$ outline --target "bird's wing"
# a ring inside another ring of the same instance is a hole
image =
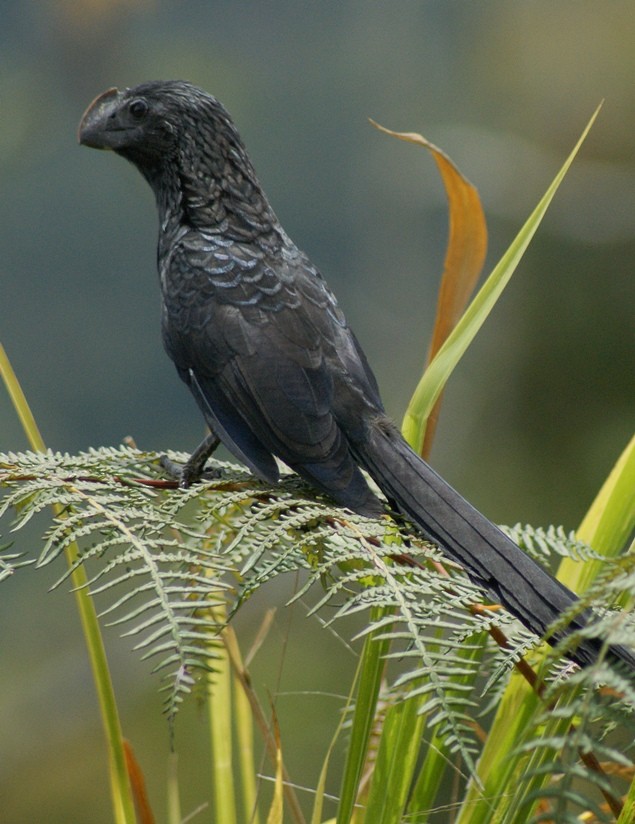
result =
[[[173,250],[170,264],[176,289],[164,288],[164,337],[168,351],[224,444],[267,480],[276,479],[272,453],[344,505],[359,511],[379,509],[351,454],[342,416],[361,425],[361,405],[375,395],[380,403],[373,376],[365,361],[360,359],[359,348],[332,294],[300,253],[290,254],[274,271],[267,263],[267,255],[239,245],[223,249],[199,239],[194,243],[191,238]]]

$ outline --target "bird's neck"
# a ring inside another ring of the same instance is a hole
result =
[[[156,197],[162,234],[172,235],[185,226],[220,235],[241,242],[252,242],[265,235],[269,235],[279,224],[245,154],[228,152],[202,163],[199,151],[190,156],[184,152],[166,168],[142,171],[153,188]]]

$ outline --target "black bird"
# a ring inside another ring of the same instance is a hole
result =
[[[379,516],[385,509],[368,485],[360,469],[367,470],[387,497],[430,539],[529,629],[542,637],[559,614],[575,602],[576,596],[539,566],[415,454],[386,415],[374,376],[359,344],[322,275],[285,232],[268,202],[235,126],[222,104],[204,91],[183,81],[156,81],[121,91],[113,88],[98,96],[82,117],[78,138],[85,146],[113,150],[137,166],[155,193],[159,216],[158,265],[162,297],[162,331],[165,348],[195,398],[211,432],[182,469],[183,486],[200,478],[206,460],[220,441],[258,477],[273,484],[280,477],[274,455],[339,504],[363,515]],[[579,645],[570,657],[582,666],[596,659],[601,645],[589,639]],[[625,648],[614,646],[610,654],[635,668],[635,659]],[[571,628],[581,628],[589,614],[574,621]]]

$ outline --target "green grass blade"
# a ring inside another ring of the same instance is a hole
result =
[[[267,819],[267,824],[283,824],[284,818],[284,770],[281,746],[280,732],[277,717],[274,709],[272,706],[272,725],[276,748],[274,793]],[[223,819],[218,819],[219,823]]]
[[[538,699],[524,680],[515,672],[500,705],[478,765],[478,779],[470,782],[457,824],[485,824],[494,820],[502,820],[515,791],[515,783],[521,779],[524,757],[514,751],[533,719]],[[580,138],[543,197],[470,306],[443,348],[422,379],[416,393],[415,414],[411,414],[408,425],[411,437],[419,437],[417,423],[425,420],[426,410],[430,408],[450,373],[469,344],[510,278],[540,223],[553,197],[585,139],[599,112],[599,106],[589,121]]]
[[[353,683],[344,708],[340,715],[340,719],[327,750],[322,766],[316,789],[310,824],[329,824],[329,822],[323,822],[322,816],[328,771],[331,757],[336,744],[340,736],[348,715],[348,711],[352,703],[355,684]],[[332,824],[335,824],[335,819],[332,819]]]
[[[178,756],[176,752],[169,753],[166,784],[166,818],[167,824],[181,824],[182,818],[178,774]]]
[[[624,806],[616,824],[631,824],[635,819],[635,779],[631,784],[629,791],[624,801]]]
[[[323,807],[326,788],[326,783],[331,754],[332,754],[334,741],[332,741],[328,749],[323,762],[315,792],[315,798],[312,810],[310,824],[321,824],[322,820]]]
[[[326,784],[330,762],[334,747],[339,737],[346,715],[342,712],[340,722],[332,739],[327,750],[321,769],[315,793],[315,798],[312,811],[310,824],[321,824],[326,788]]]
[[[534,718],[541,701],[520,674],[513,673],[509,686],[498,707],[497,713],[478,765],[478,775],[481,786],[474,780],[470,781],[468,789],[455,824],[489,824],[493,821],[502,821],[504,814],[521,782],[526,756],[520,756],[514,752]]]
[[[233,676],[233,695],[239,768],[240,772],[242,793],[242,806],[246,816],[251,824],[259,824],[260,820],[256,807],[257,797],[256,772],[256,761],[254,745],[254,730],[250,704],[240,683],[237,678]]]
[[[135,824],[136,816],[127,769],[121,726],[104,646],[94,605],[88,593],[86,574],[83,567],[76,567],[71,576],[76,601],[96,687],[102,720],[109,751],[109,769],[114,818],[117,824]],[[0,372],[17,414],[31,447],[35,451],[45,451],[46,447],[28,403],[4,349],[0,343]],[[78,555],[77,547],[73,545],[65,552],[69,567],[73,566]],[[56,517],[62,517],[61,509],[57,506],[54,510]]]
[[[552,754],[545,748],[528,757],[516,749],[523,740],[539,704],[536,696],[518,673],[514,673],[499,708],[479,764],[479,775],[484,785],[484,793],[472,782],[468,790],[461,815],[455,824],[485,824],[491,820],[512,821],[520,820],[518,816],[526,817],[525,802],[549,780],[542,769]],[[635,437],[624,451],[597,496],[577,533],[580,538],[608,556],[616,554],[624,545],[634,524],[635,454]],[[568,581],[559,573],[558,577],[570,586],[576,584],[581,592],[591,583],[603,564],[601,560],[584,563],[564,562],[560,565],[568,575]],[[558,737],[566,732],[570,719],[556,716],[549,719],[543,730],[544,737]],[[635,798],[635,781],[628,798]],[[534,774],[529,781],[523,777],[528,774]],[[621,816],[620,821],[631,821]]]
[[[251,719],[262,734],[267,754],[270,760],[277,770],[281,753],[279,735],[275,714],[272,720],[273,730],[267,719],[256,693],[251,684],[251,678],[247,670],[244,666],[234,631],[231,625],[226,625],[222,632],[224,647],[231,665],[236,689],[240,686],[246,698]],[[285,796],[290,819],[298,824],[304,824],[305,820],[303,813],[295,793],[294,786],[282,761],[282,786]],[[254,783],[253,791],[243,795],[246,802],[245,807],[250,822],[257,822],[258,818],[253,814],[256,792]],[[250,768],[248,761],[245,761],[245,771],[251,769],[255,776],[252,752]],[[247,787],[250,782],[244,782],[242,786]]]
[[[208,673],[208,699],[207,703],[212,755],[212,784],[214,788],[214,800],[215,820],[227,824],[236,824],[236,796],[232,760],[232,677],[228,653],[223,646],[214,650],[214,658],[209,661],[212,671]],[[218,609],[213,617],[217,621],[221,621]]]
[[[381,738],[366,810],[365,821],[375,824],[399,824],[404,820],[403,815],[416,766],[421,744],[425,717],[418,712],[427,699],[421,695],[397,703],[388,710],[383,726]]]
[[[621,455],[599,492],[577,531],[577,537],[591,546],[598,552],[609,558],[618,555],[624,548],[635,528],[635,435]],[[577,563],[566,557],[559,566],[558,577],[575,591],[579,593],[584,592],[593,581],[604,563],[600,560],[590,561],[584,564]]]
[[[44,452],[46,448],[43,439],[31,410],[24,394],[11,365],[4,347],[0,343],[0,372],[15,410],[26,436],[31,449],[38,452]]]
[[[437,727],[427,745],[424,757],[408,803],[408,824],[425,824],[429,819],[440,788],[444,783],[448,769],[456,769],[454,762],[447,750],[442,732]],[[483,643],[475,643],[468,645],[460,651],[460,656],[469,662],[482,656],[485,644],[485,632],[482,637]],[[456,677],[455,683],[462,685],[470,684],[474,689],[478,671],[477,668],[472,668],[468,673]]]
[[[510,279],[542,220],[555,194],[595,120],[599,111],[598,107],[583,132],[578,142],[542,198],[505,253],[470,304],[460,320],[424,373],[412,397],[402,424],[402,432],[414,450],[419,453],[422,447],[427,420],[449,377],[496,303]]]
[[[384,658],[390,646],[389,640],[379,640],[375,637],[380,633],[385,634],[387,628],[383,627],[376,632],[371,632],[366,636],[359,668],[359,683],[349,745],[340,794],[340,801],[337,818],[337,824],[349,824],[351,819],[367,754],[369,741],[375,717],[378,697],[385,664]],[[378,622],[385,614],[386,610],[372,609],[370,617],[370,623]]]

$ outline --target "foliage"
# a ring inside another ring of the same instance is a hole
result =
[[[443,757],[436,775],[459,768],[474,777],[487,711],[501,699],[513,662],[530,653],[535,641],[504,612],[475,608],[482,596],[461,572],[409,529],[388,517],[377,522],[346,512],[318,498],[295,476],[287,476],[275,490],[263,485],[238,466],[213,461],[213,479],[185,491],[162,479],[157,455],[126,448],[93,450],[75,457],[51,452],[0,455],[1,516],[16,511],[15,529],[20,529],[55,504],[59,513],[45,528],[37,568],[54,563],[71,543],[79,547],[74,564],[62,573],[56,585],[63,585],[78,565],[88,569],[87,586],[102,605],[100,614],[134,640],[134,647],[163,674],[166,712],[172,720],[184,696],[215,667],[215,658],[222,654],[227,620],[251,594],[281,574],[301,572],[304,581],[294,598],[311,603],[312,613],[332,604],[330,623],[363,610],[368,620],[362,635],[371,640],[380,690],[363,709],[367,719],[381,719],[381,734],[372,754],[375,779],[368,786],[366,819],[358,811],[355,821],[397,821],[396,811],[423,822],[436,802],[422,780],[430,768],[429,758]],[[564,822],[571,804],[600,813],[595,789],[612,793],[606,772],[577,758],[581,750],[626,771],[631,765],[622,738],[635,739],[635,684],[606,663],[575,672],[551,654],[549,675],[514,745],[525,772],[504,820],[526,820],[537,798],[546,799]],[[589,564],[598,554],[561,529],[543,530],[517,526],[509,534],[543,563],[555,554]],[[617,580],[635,596],[634,556],[608,568],[593,594],[596,604],[608,601]],[[608,613],[600,629],[612,643],[633,643],[633,628]],[[394,785],[394,754],[407,746],[407,757],[398,766],[397,799],[379,788]],[[362,767],[367,771],[369,752],[363,747]],[[4,555],[8,569],[16,558]],[[539,779],[552,778],[545,787]]]
[[[108,599],[100,614],[112,624],[123,626],[144,658],[158,659],[154,669],[165,673],[166,709],[171,717],[192,684],[192,672],[209,668],[210,642],[226,623],[215,620],[216,611],[228,605],[230,616],[251,593],[282,573],[300,571],[309,573],[296,598],[303,597],[317,581],[325,586],[313,609],[339,599],[330,621],[378,606],[387,613],[372,629],[382,629],[382,637],[404,641],[390,654],[418,662],[402,685],[406,695],[422,670],[436,670],[441,681],[448,664],[448,650],[458,650],[484,626],[483,617],[466,615],[466,605],[478,601],[478,591],[465,578],[436,569],[430,561],[443,557],[390,519],[378,523],[317,500],[297,478],[289,475],[276,490],[268,489],[239,467],[213,463],[216,478],[206,486],[183,491],[156,477],[158,456],[124,448],[92,450],[74,457],[50,452],[0,456],[0,484],[5,490],[0,517],[13,508],[18,515],[13,529],[19,529],[53,504],[62,508],[44,534],[44,546],[36,561],[39,568],[53,562],[73,543],[79,548],[75,562],[59,577],[56,587],[66,581],[77,566],[86,566],[91,594]],[[506,614],[486,619],[496,625],[510,624]],[[438,630],[447,631],[443,649],[439,649]],[[450,706],[442,706],[442,711],[458,724]],[[398,562],[400,553],[408,551],[408,566]],[[468,752],[467,738],[456,742]]]

